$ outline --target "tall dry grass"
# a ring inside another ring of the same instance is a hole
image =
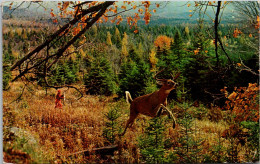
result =
[[[86,95],[78,101],[75,91],[71,89],[66,92],[66,100],[63,109],[54,109],[56,89],[49,89],[47,93],[41,88],[33,86],[29,86],[24,89],[21,82],[15,82],[11,84],[11,90],[3,92],[3,105],[6,110],[4,111],[5,123],[3,124],[7,125],[9,115],[7,115],[8,111],[15,113],[15,119],[12,126],[20,128],[28,132],[38,140],[41,152],[45,154],[47,160],[52,161],[66,161],[72,159],[66,157],[72,153],[84,150],[91,150],[92,148],[105,146],[106,141],[102,135],[103,130],[105,127],[104,123],[105,119],[104,114],[115,104],[120,107],[121,111],[120,123],[123,127],[128,117],[128,105],[123,101],[117,102],[113,102],[113,97],[96,96]],[[125,137],[120,139],[123,147],[123,154],[124,160],[132,163],[136,159],[131,154],[138,154],[136,144],[137,134],[142,132],[145,117],[140,117],[136,128],[130,129]],[[75,158],[73,156],[73,162],[81,162],[85,161],[92,162],[98,162],[103,161],[94,155],[84,159],[79,156]],[[23,95],[18,99],[18,98],[23,90],[24,90]]]
[[[116,138],[116,142],[120,147],[120,151],[116,151],[113,157],[106,157],[98,155],[91,155],[84,158],[81,154],[68,157],[73,153],[84,150],[91,150],[97,147],[107,146],[108,142],[102,135],[105,125],[106,119],[104,114],[110,110],[113,106],[117,106],[120,110],[119,124],[123,129],[129,116],[129,105],[123,100],[117,101],[113,101],[113,97],[96,96],[86,95],[77,101],[77,93],[71,89],[66,92],[66,100],[63,109],[55,109],[54,106],[56,90],[52,89],[45,90],[37,86],[28,85],[24,90],[22,82],[15,82],[11,84],[11,90],[3,92],[3,98],[4,114],[3,112],[4,127],[10,126],[19,128],[29,133],[37,142],[37,149],[33,150],[35,154],[41,154],[41,161],[54,163],[60,163],[64,162],[73,163],[102,163],[106,162],[129,163],[141,163],[141,157],[140,150],[138,147],[138,137],[143,134],[149,117],[139,115],[132,128],[129,128],[124,136]],[[206,118],[195,119],[192,128],[194,132],[192,135],[195,140],[202,140],[200,147],[202,154],[210,154],[212,149],[216,146],[221,135],[230,125],[222,119],[220,122],[212,122]],[[169,122],[166,129],[165,136],[173,143],[172,148],[168,150],[174,152],[179,145],[178,139],[186,136],[183,132],[183,127],[179,125],[174,129],[171,126],[173,122]],[[223,148],[228,148],[230,144],[227,139],[221,138]],[[241,147],[239,154],[241,160],[245,159],[245,150]],[[36,162],[40,161],[37,156],[31,155],[29,162]],[[4,142],[4,147],[8,145],[10,146],[9,142]],[[23,90],[23,95],[17,100]],[[194,107],[189,111],[195,111]]]

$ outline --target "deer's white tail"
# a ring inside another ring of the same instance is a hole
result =
[[[129,91],[125,91],[126,97],[126,102],[129,104],[131,104],[132,100],[133,102],[131,95]]]

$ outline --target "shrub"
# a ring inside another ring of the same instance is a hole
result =
[[[178,119],[178,123],[183,127],[181,132],[181,136],[178,140],[179,146],[175,148],[177,149],[176,154],[177,154],[179,158],[179,162],[184,163],[199,163],[201,160],[201,146],[202,140],[196,138],[196,124],[194,129],[193,126],[194,122],[193,124],[194,119],[190,113],[186,110],[190,107],[189,106],[187,103],[183,103],[184,114],[183,117]]]
[[[119,110],[118,107],[115,107],[111,108],[106,114],[105,112],[105,117],[107,121],[105,123],[105,128],[103,130],[103,136],[111,143],[115,143],[116,137],[120,132],[121,130],[119,127],[118,123],[118,119],[120,116]]]
[[[249,133],[247,139],[248,143],[247,143],[250,149],[251,149],[249,155],[248,155],[249,157],[248,158],[254,162],[259,161],[259,122],[246,121],[242,121],[241,123],[242,127],[249,129]],[[256,151],[251,151],[254,150]]]
[[[211,109],[210,109],[208,114],[207,115],[209,120],[216,122],[218,122],[222,119],[223,119],[222,113],[220,109],[218,108],[220,107],[211,107]]]
[[[9,88],[9,84],[11,77],[10,67],[8,66],[4,66],[3,69],[3,90],[8,90]]]
[[[256,83],[254,84],[249,83],[247,87],[241,87],[237,88],[235,87],[233,92],[230,95],[227,91],[227,90],[226,86],[225,88],[221,90],[225,95],[227,99],[225,103],[225,108],[226,110],[230,110],[232,115],[234,115],[234,118],[233,118],[235,122],[240,123],[243,121],[251,121],[258,122],[259,118],[259,103],[258,101],[259,87]]]
[[[164,157],[166,152],[165,148],[164,147],[165,135],[164,137],[165,128],[165,124],[164,119],[162,119],[158,117],[157,117],[155,118],[154,118],[149,121],[149,125],[145,128],[145,134],[139,137],[138,142],[143,160],[148,163],[163,163],[165,159]]]

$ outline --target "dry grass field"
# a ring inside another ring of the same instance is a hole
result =
[[[66,100],[63,109],[55,109],[54,105],[56,90],[50,88],[47,92],[40,87],[36,88],[32,85],[25,88],[22,96],[20,96],[23,89],[23,82],[16,82],[11,84],[11,90],[3,92],[3,100],[4,160],[8,162],[29,163],[33,162],[40,163],[60,163],[64,162],[73,163],[80,163],[84,162],[91,163],[103,163],[107,162],[126,163],[141,163],[141,158],[140,149],[138,146],[138,137],[143,134],[149,118],[145,116],[139,116],[132,128],[128,129],[127,133],[122,137],[116,136],[115,144],[119,144],[119,150],[115,151],[113,155],[104,155],[94,154],[87,156],[83,156],[83,154],[71,155],[73,153],[85,150],[111,145],[102,134],[106,124],[105,114],[116,106],[119,110],[120,116],[118,120],[120,128],[124,128],[125,123],[128,118],[129,112],[129,106],[124,100],[114,101],[112,97],[86,95],[77,101],[77,93],[71,89],[66,92]],[[223,119],[218,122],[211,122],[206,115],[201,118],[195,118],[191,128],[193,132],[191,135],[195,141],[201,141],[198,147],[202,150],[197,154],[201,156],[206,154],[211,155],[214,159],[213,149],[221,142],[223,149],[222,153],[229,148],[232,143],[227,139],[221,137],[222,133],[229,128],[229,123]],[[177,140],[185,135],[185,128],[178,124],[174,130],[171,126],[171,122],[165,124],[166,128],[165,133],[165,137],[169,139],[172,144],[167,153],[178,151],[181,146]],[[240,162],[246,161],[247,148],[241,145],[237,145],[238,153],[237,155]],[[174,106],[176,116],[181,115],[180,107]],[[196,111],[196,107],[189,107],[188,112],[192,114]],[[204,111],[209,112],[209,109],[202,107]]]

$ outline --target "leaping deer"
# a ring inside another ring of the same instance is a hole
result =
[[[167,105],[167,98],[171,90],[175,89],[177,85],[178,84],[174,81],[180,76],[179,72],[172,80],[170,79],[157,79],[156,77],[157,84],[162,85],[162,87],[158,90],[150,94],[145,95],[138,97],[133,100],[132,99],[130,94],[127,90],[125,93],[126,93],[126,101],[131,104],[130,105],[130,117],[128,120],[124,131],[120,136],[124,135],[128,127],[133,125],[134,121],[139,114],[140,113],[151,117],[155,117],[169,113],[167,114],[174,120],[173,127],[174,128],[175,128],[176,120],[171,111],[166,107]],[[163,71],[163,70],[157,73],[154,77],[155,78],[159,73]]]

